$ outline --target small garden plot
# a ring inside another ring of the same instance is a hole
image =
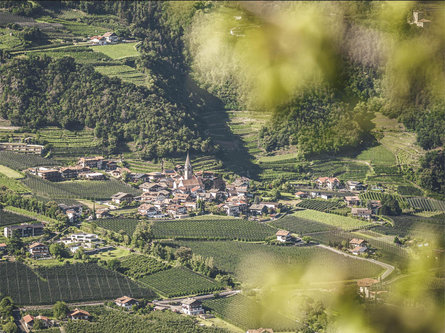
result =
[[[206,307],[210,309],[224,320],[232,324],[245,330],[252,328],[263,327],[271,328],[275,331],[280,331],[293,332],[297,330],[297,322],[281,315],[270,308],[241,295],[235,295],[230,297],[205,300],[203,304]]]
[[[334,214],[330,214],[317,211],[313,210],[301,210],[303,211],[298,211],[294,213],[295,216],[313,221],[322,223],[346,230],[351,230],[356,229],[365,228],[371,224],[369,222],[349,217],[342,216]]]
[[[335,227],[322,223],[316,222],[311,220],[298,217],[292,214],[293,215],[288,215],[273,222],[270,224],[280,229],[288,230],[288,231],[302,235],[315,232],[327,231],[335,229]]]
[[[32,270],[25,265],[17,262],[11,263],[0,263],[0,293],[11,296],[17,304],[23,305],[30,304],[53,304],[57,301],[75,302],[112,299],[123,295],[127,295],[131,297],[144,297],[151,298],[155,295],[150,289],[141,286],[116,272],[110,271],[92,263],[46,267],[42,267]]]
[[[311,199],[306,199],[297,204],[297,207],[301,207],[302,208],[315,210],[323,212],[327,212],[331,210],[340,207],[339,202]]]
[[[210,279],[183,267],[177,267],[158,272],[144,277],[138,280],[139,281],[166,296],[170,297],[210,293],[224,289],[221,285]]]
[[[132,236],[140,220],[133,218],[111,218],[107,219],[99,219],[91,222],[92,224],[96,224],[98,227],[109,230],[119,233],[120,231],[124,231],[127,235]]]
[[[136,279],[143,277],[143,276],[151,274],[167,269],[168,267],[167,265],[157,259],[141,255],[129,255],[131,256],[124,257],[120,260],[121,264],[119,270],[119,272]]]
[[[16,214],[0,209],[0,226],[19,224],[26,222],[35,222],[35,220],[31,218],[24,216]]]
[[[267,225],[241,219],[223,219],[202,218],[198,219],[189,219],[170,221],[156,221],[153,226],[153,235],[157,238],[207,239],[231,239],[255,241],[264,239],[275,234],[276,229]]]

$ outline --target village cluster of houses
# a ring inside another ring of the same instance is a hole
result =
[[[333,191],[350,192],[356,193],[365,190],[367,187],[361,182],[349,180],[343,186],[337,177],[320,177],[314,181],[318,189],[307,191],[299,191],[295,193],[296,199],[316,198],[320,198],[325,200],[332,199],[334,195]],[[371,220],[374,215],[378,214],[378,210],[382,207],[380,200],[367,200],[368,206],[367,208],[357,207],[355,206],[360,206],[361,202],[359,195],[344,195],[343,199],[347,207],[351,208],[351,215],[355,217],[364,219]],[[332,192],[322,192],[323,189]]]
[[[162,218],[166,217],[179,218],[189,217],[190,213],[199,210],[200,203],[212,203],[216,205],[219,211],[229,216],[238,216],[242,214],[256,216],[268,213],[275,213],[281,205],[275,202],[262,202],[250,205],[249,202],[252,196],[249,192],[250,179],[244,177],[238,178],[232,184],[227,184],[220,176],[208,171],[201,171],[194,173],[188,153],[185,166],[177,165],[174,170],[165,170],[161,172],[141,173],[134,174],[121,168],[109,171],[110,176],[120,178],[125,171],[131,181],[142,182],[139,186],[143,193],[137,197],[129,193],[119,192],[110,197],[112,204],[121,205],[126,202],[139,201],[138,214],[150,218]],[[96,218],[109,217],[109,208],[96,210]]]

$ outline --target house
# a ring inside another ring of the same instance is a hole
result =
[[[61,180],[61,175],[58,169],[50,169],[41,167],[36,170],[36,175],[42,178],[43,179],[51,181],[57,181]]]
[[[240,212],[240,208],[238,205],[232,204],[226,204],[222,206],[223,208],[226,212],[227,216],[239,216]]]
[[[34,324],[34,317],[28,314],[22,318],[22,322],[23,321],[25,327],[29,330],[32,329],[32,328]]]
[[[371,209],[372,213],[373,214],[377,215],[382,206],[380,200],[369,200],[367,203],[368,209]]]
[[[40,316],[35,317],[35,319],[37,319],[41,321],[43,327],[45,328],[49,328],[53,324],[49,318],[48,317],[39,315]]]
[[[351,253],[355,255],[359,255],[367,252],[368,248],[365,246],[357,246],[351,250]]]
[[[129,180],[132,182],[146,182],[148,179],[148,175],[144,173],[130,173],[129,176]]]
[[[263,204],[266,208],[270,210],[275,211],[282,206],[281,205],[280,203],[272,202],[261,202],[261,204]]]
[[[38,242],[33,242],[29,247],[29,251],[34,259],[44,258],[46,257],[50,257],[49,249],[48,246]]]
[[[355,205],[360,205],[360,198],[357,196],[346,196],[345,195],[344,200],[348,207],[357,206]]]
[[[112,203],[113,202],[117,204],[120,204],[124,202],[129,202],[133,201],[134,197],[132,194],[121,192],[119,192],[111,196]]]
[[[424,18],[424,13],[420,11],[413,11],[413,17],[412,21],[408,22],[411,24],[415,24],[418,27],[424,28],[430,25],[431,22],[432,21]]]
[[[372,210],[365,208],[351,208],[351,213],[352,215],[357,217],[366,219],[371,220]]]
[[[94,36],[90,38],[90,43],[93,45],[106,45],[107,43],[107,41],[105,37],[101,36]]]
[[[39,236],[43,234],[44,226],[42,223],[29,224],[25,223],[24,224],[18,225],[8,226],[4,228],[4,236],[8,238],[9,237],[11,237],[15,232],[20,237],[24,237]]]
[[[350,191],[358,191],[363,190],[364,187],[362,183],[358,181],[352,181],[350,180],[346,182],[346,188]]]
[[[260,328],[258,329],[250,329],[245,332],[247,333],[274,333],[273,329],[269,328]]]
[[[295,193],[295,197],[298,199],[303,199],[309,197],[309,194],[307,192],[299,191]]]
[[[145,203],[145,204],[140,205],[138,208],[138,213],[141,215],[149,217],[154,217],[154,216],[159,214],[159,210],[153,205]]]
[[[156,192],[162,189],[162,186],[156,183],[145,182],[139,186],[139,189],[143,190],[145,192]]]
[[[91,316],[87,311],[76,308],[75,310],[68,315],[69,318],[73,320],[88,320],[92,317]]]
[[[114,43],[118,42],[118,36],[113,32],[107,32],[101,36],[104,37],[107,43]]]
[[[379,281],[375,279],[369,278],[365,278],[357,281],[357,286],[359,287],[359,291],[361,295],[365,298],[369,298],[372,296],[373,292],[370,291],[370,287],[378,283]]]
[[[280,230],[276,232],[277,241],[284,242],[290,241],[291,239],[291,235],[289,231],[284,230]]]
[[[311,197],[314,198],[320,197],[321,193],[317,191],[311,191],[310,194]]]
[[[42,155],[45,150],[44,146],[42,145],[31,144],[23,143],[18,143],[0,142],[0,151],[4,150],[7,151],[13,151],[19,153],[31,154]]]
[[[79,173],[89,171],[89,168],[87,167],[84,168],[84,167],[77,165],[78,166],[63,167],[59,169],[62,178],[65,179],[75,179],[77,178]]]
[[[139,304],[138,301],[133,298],[127,296],[123,296],[123,297],[118,298],[114,301],[116,305],[124,308],[128,310],[130,310],[131,309],[133,305],[137,305]]]
[[[325,200],[331,199],[333,196],[332,194],[328,193],[322,193],[320,194],[320,198],[321,198]]]
[[[261,215],[265,213],[267,213],[267,207],[263,204],[252,204],[249,208],[249,212],[253,215]]]
[[[81,205],[73,205],[59,204],[58,206],[67,216],[70,222],[71,223],[75,222],[77,219],[81,217],[82,213],[83,210]]]
[[[354,248],[358,246],[366,246],[367,242],[365,240],[356,238],[353,238],[353,239],[349,241],[349,244],[350,248]]]
[[[108,208],[105,208],[101,209],[97,209],[95,213],[96,213],[96,218],[98,218],[98,219],[110,217],[111,215]]]
[[[333,190],[339,187],[340,183],[340,181],[335,177],[319,177],[315,182],[319,188],[326,188],[330,190]]]
[[[0,254],[6,252],[7,247],[6,243],[0,243]]]
[[[85,167],[101,169],[104,162],[104,158],[101,156],[95,156],[97,157],[89,158],[83,157],[79,159],[78,164],[79,165],[85,168]]]
[[[188,315],[197,315],[204,314],[204,310],[200,301],[194,298],[187,298],[186,300],[182,301],[182,312]]]

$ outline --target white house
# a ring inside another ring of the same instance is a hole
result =
[[[276,232],[277,240],[281,242],[286,242],[290,240],[291,239],[291,235],[289,231],[284,230],[280,230]]]
[[[188,315],[197,315],[204,314],[204,310],[200,301],[195,299],[196,298],[189,298],[183,301],[182,302],[182,312]]]
[[[133,298],[127,296],[123,296],[123,297],[118,298],[114,301],[116,305],[124,308],[128,310],[130,310],[131,309],[133,305],[137,305],[139,304],[138,301]]]
[[[116,43],[118,40],[118,36],[113,32],[107,32],[101,37],[104,37],[106,40],[106,42],[111,43]]]

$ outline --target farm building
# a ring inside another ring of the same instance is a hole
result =
[[[367,242],[365,240],[356,238],[353,238],[353,239],[349,241],[349,244],[350,248],[353,248],[357,246],[366,246]]]
[[[351,208],[351,213],[352,215],[357,217],[366,219],[370,220],[372,215],[372,210],[365,208]]]
[[[116,305],[124,308],[128,310],[130,310],[131,309],[133,305],[137,305],[139,304],[138,301],[133,298],[126,296],[124,296],[119,298],[114,301]]]
[[[365,278],[357,281],[357,286],[359,287],[359,291],[361,295],[365,298],[370,298],[373,296],[375,296],[375,293],[371,291],[370,292],[370,287],[371,287],[379,282],[378,280],[370,278]]]
[[[335,177],[319,177],[315,182],[319,188],[326,188],[330,190],[332,190],[338,188],[340,185],[340,181]]]
[[[6,243],[0,243],[0,253],[1,253],[5,252],[7,247]]]
[[[297,199],[301,199],[309,197],[309,196],[308,192],[299,191],[295,193],[295,195]]]
[[[197,315],[204,314],[204,310],[200,301],[195,299],[196,298],[189,298],[183,301],[182,302],[182,312],[188,315]]]
[[[358,181],[352,181],[350,180],[346,182],[346,188],[350,191],[358,191],[363,190],[364,187],[362,183]]]
[[[354,247],[351,251],[352,254],[356,255],[360,255],[366,253],[368,250],[369,249],[365,246],[358,246]]]
[[[357,196],[345,196],[344,200],[348,207],[349,207],[361,204],[360,203],[360,198]]]
[[[113,32],[107,32],[101,36],[104,37],[106,39],[107,43],[114,43],[118,42],[118,36]]]
[[[291,235],[289,231],[285,230],[280,230],[276,232],[276,236],[278,241],[282,242],[286,242],[291,240]]]

